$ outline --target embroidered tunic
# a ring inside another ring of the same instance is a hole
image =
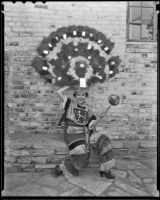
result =
[[[66,96],[64,102],[62,102],[62,109],[63,107],[65,111],[58,125],[59,127],[62,126],[63,126],[64,130],[64,139],[68,146],[70,151],[74,149],[76,147],[80,145],[85,145],[86,143],[86,139],[85,132],[90,130],[91,131],[90,127],[94,119],[95,120],[96,119],[95,115],[93,115],[91,110],[89,109],[87,105],[84,107],[81,106],[77,104],[77,102],[67,97]]]

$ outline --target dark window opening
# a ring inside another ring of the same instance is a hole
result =
[[[157,40],[157,23],[156,6],[156,2],[150,1],[131,1],[133,2],[128,2],[128,7],[127,26],[127,40],[130,41],[139,41],[152,42]]]

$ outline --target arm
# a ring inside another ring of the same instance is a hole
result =
[[[111,104],[106,110],[99,115],[99,117],[95,118],[97,119],[93,121],[90,127],[91,128],[97,125],[103,117],[104,117],[111,106]]]
[[[97,117],[97,119],[93,121],[92,125],[91,124],[91,128],[93,126],[96,126],[104,116],[106,113],[102,112],[104,113],[101,113],[99,117]]]
[[[63,102],[65,99],[65,95],[63,94],[68,88],[69,90],[69,86],[66,86],[62,88],[57,91],[58,96],[60,97]]]

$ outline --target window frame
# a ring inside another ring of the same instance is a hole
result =
[[[142,8],[152,8],[152,7],[148,6],[142,6],[142,0],[141,2],[141,6],[130,6],[130,2],[131,2],[133,1],[128,1],[127,4],[127,17],[126,22],[127,20],[127,25],[126,29],[127,31],[127,42],[141,42],[150,43],[157,42],[156,31],[157,16],[156,11],[156,1],[151,1],[153,2],[153,13],[154,13],[153,16],[153,39],[151,40],[143,40],[141,39],[142,29],[142,15],[141,18],[141,22],[139,23],[130,23],[130,7],[136,7],[141,8],[141,16],[142,14]],[[129,39],[130,24],[140,25],[140,40],[133,39]]]

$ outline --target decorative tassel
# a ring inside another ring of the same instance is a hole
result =
[[[84,64],[80,64],[80,67],[83,68],[84,68]]]
[[[46,55],[50,54],[49,53],[49,51],[47,50],[43,50],[43,53]]]
[[[98,43],[99,45],[102,41],[103,40],[98,40],[97,44]]]
[[[92,47],[90,44],[88,44],[87,48],[89,51]]]
[[[48,43],[49,50],[52,51],[53,49],[53,45],[50,43]]]
[[[67,37],[67,35],[65,34],[63,34],[63,39],[66,39]]]
[[[76,36],[77,35],[77,31],[73,31],[73,36]]]
[[[107,62],[109,66],[109,78],[110,78],[114,77],[118,72],[119,74],[119,71],[118,67],[120,64],[121,60],[120,60],[119,56],[114,56],[110,58]],[[110,72],[111,71],[113,72]]]
[[[51,49],[53,47],[51,43],[48,44],[48,45]]]
[[[43,56],[47,55],[43,53],[45,52],[42,51],[47,50],[45,51],[49,50],[48,44],[49,40],[48,38],[43,38],[42,42],[40,44],[37,49],[38,53],[42,56]]]
[[[58,77],[57,79],[59,82],[62,78],[63,77]]]
[[[48,70],[48,67],[44,66],[41,68],[44,70]]]
[[[105,47],[104,50],[107,51],[110,49],[107,47]]]
[[[85,36],[86,34],[84,30],[82,33],[82,36]]]

